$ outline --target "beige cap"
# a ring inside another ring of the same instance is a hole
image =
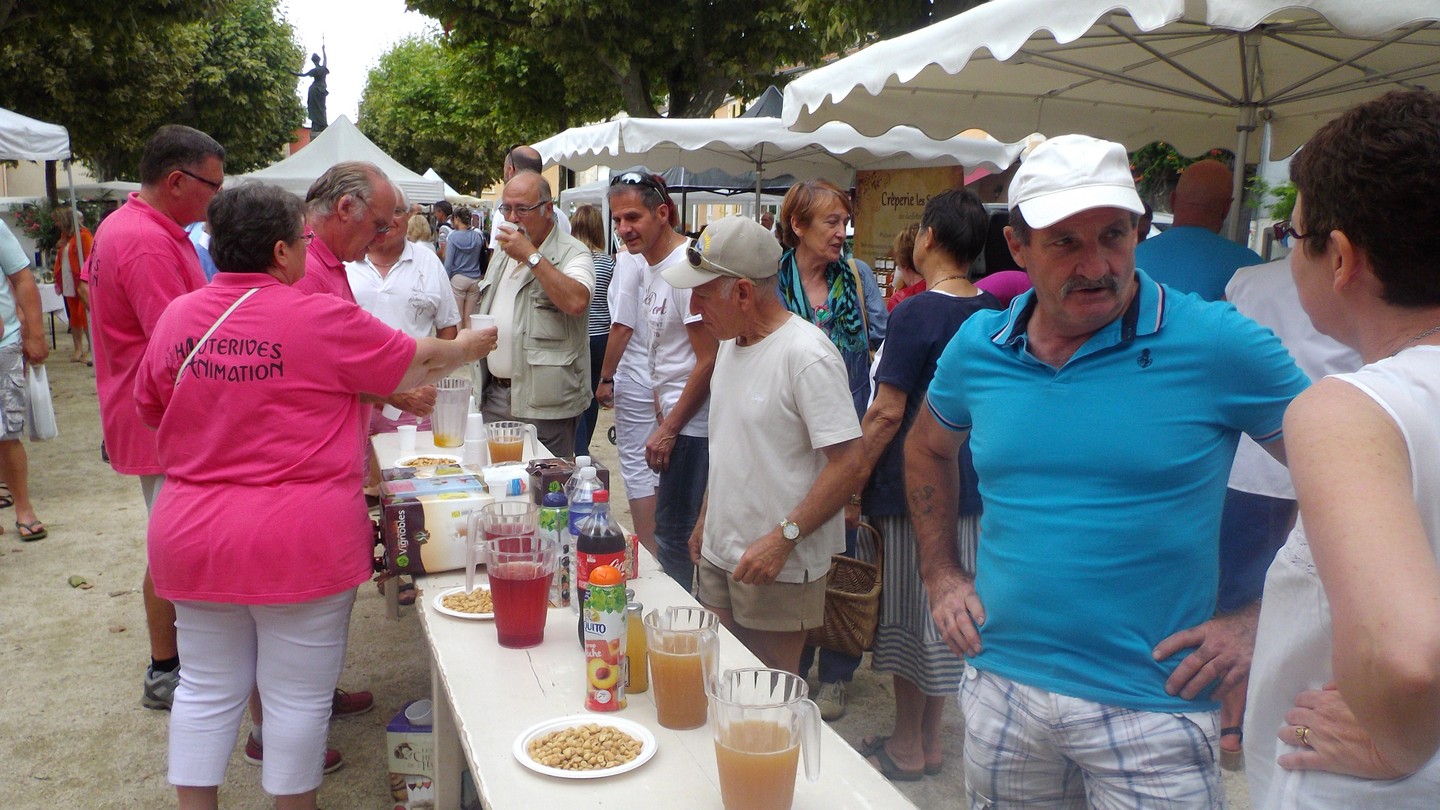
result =
[[[675,288],[694,288],[720,277],[759,279],[768,278],[778,272],[782,249],[773,234],[763,226],[747,217],[737,215],[726,217],[710,224],[687,250],[687,261],[674,263],[662,272],[665,281]]]

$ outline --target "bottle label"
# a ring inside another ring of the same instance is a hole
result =
[[[575,553],[578,561],[576,582],[577,596],[582,607],[587,604],[590,573],[597,567],[604,565],[609,565],[623,571],[624,561],[625,556],[624,552],[594,554],[577,551]]]
[[[626,599],[624,583],[611,586],[595,586],[589,588],[582,613],[587,682],[585,709],[596,712],[618,711],[626,706]]]
[[[566,527],[568,522],[566,507],[541,507],[538,516],[538,532],[541,538],[553,538],[559,549],[559,563],[553,578],[549,598],[549,607],[562,607],[571,605],[571,550],[570,535]]]

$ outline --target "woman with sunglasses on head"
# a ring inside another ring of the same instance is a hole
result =
[[[185,660],[171,715],[168,774],[182,809],[215,807],[247,701],[256,687],[264,701],[262,785],[280,808],[313,809],[326,757],[325,740],[357,586],[371,577],[371,549],[354,541],[370,527],[362,491],[359,394],[385,395],[436,381],[447,371],[487,355],[495,346],[495,330],[460,332],[454,340],[409,337],[334,295],[308,295],[293,286],[305,273],[307,243],[303,201],[277,187],[253,183],[223,190],[208,205],[213,256],[220,271],[211,284],[173,300],[158,321],[138,370],[134,391],[137,414],[157,435],[158,457],[166,476],[151,515],[147,546],[156,593],[175,604],[179,649]]]
[[[451,220],[453,229],[446,238],[443,260],[461,316],[460,329],[469,329],[471,315],[480,298],[479,283],[484,271],[484,240],[482,235],[473,228],[470,208],[462,206],[454,210]]]
[[[846,241],[846,230],[852,214],[849,196],[827,180],[808,180],[793,186],[782,201],[780,212],[781,241],[784,246],[778,279],[780,296],[787,310],[815,324],[830,338],[844,360],[857,418],[865,413],[870,397],[870,352],[884,340],[888,313],[870,267],[851,257]],[[820,653],[820,687],[815,698],[826,721],[839,719],[845,713],[845,684],[850,681],[861,659],[822,649]],[[858,497],[846,511],[848,527],[858,519]],[[801,661],[802,673],[807,669],[815,651],[807,646]],[[854,529],[847,529],[847,556],[854,556]]]

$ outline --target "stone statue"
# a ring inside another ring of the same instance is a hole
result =
[[[320,54],[312,54],[311,60],[314,66],[311,70],[301,73],[291,73],[298,77],[308,77],[312,79],[307,98],[307,110],[310,121],[312,135],[318,134],[327,128],[326,99],[328,92],[326,77],[329,73],[328,64],[328,56],[325,56],[325,48],[323,43]]]

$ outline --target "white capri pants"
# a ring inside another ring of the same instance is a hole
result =
[[[169,739],[169,781],[176,786],[208,787],[221,785],[250,693],[258,684],[263,706],[264,749],[262,787],[270,794],[280,796],[300,794],[319,788],[334,690],[341,674],[355,589],[301,603],[255,605],[186,601],[175,601],[179,653],[184,663],[172,710]]]
[[[616,373],[614,384],[614,399],[616,442],[621,474],[628,500],[655,496],[659,476],[646,464],[645,449],[646,443],[657,427],[653,389],[638,382],[625,373]]]

